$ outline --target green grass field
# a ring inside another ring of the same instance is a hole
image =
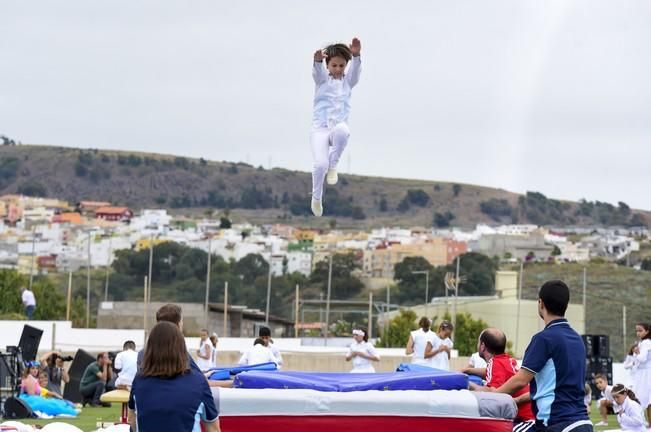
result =
[[[120,415],[120,407],[118,403],[109,408],[84,408],[79,417],[75,419],[66,419],[62,420],[58,419],[46,420],[20,420],[25,423],[34,424],[43,426],[49,423],[57,421],[62,421],[68,423],[73,424],[81,429],[85,432],[91,432],[97,429],[97,423],[106,422],[117,422]],[[619,428],[614,415],[609,417],[609,426],[595,428],[596,431]],[[593,401],[593,408],[591,414],[591,420],[595,423],[600,420],[598,412]]]
[[[59,419],[41,420],[37,419],[25,420],[21,420],[22,422],[30,424],[43,426],[56,421],[72,424],[76,426],[85,432],[93,431],[97,430],[97,424],[102,422],[111,423],[119,422],[121,404],[113,403],[111,407],[106,408],[100,407],[101,408],[85,407],[77,418],[71,419]]]

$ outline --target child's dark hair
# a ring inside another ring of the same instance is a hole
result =
[[[424,331],[428,331],[430,328],[430,324],[431,326],[430,320],[426,317],[422,317],[419,321],[418,326]]]
[[[636,402],[639,404],[640,402],[633,391],[627,388],[622,384],[615,384],[612,389],[611,394],[626,394],[627,397]]]
[[[362,327],[358,327],[354,330],[357,330],[363,332],[363,340],[366,342],[368,342],[368,332],[366,328]]]
[[[628,352],[628,355],[633,355],[634,353],[634,351],[638,344],[637,343],[637,342],[632,345],[631,346]]]
[[[326,57],[326,64],[328,64],[331,59],[335,57],[339,57],[343,58],[346,62],[350,61],[352,57],[352,53],[350,49],[346,44],[339,43],[329,45],[324,49],[324,53]]]
[[[608,383],[608,380],[606,375],[602,373],[596,373],[594,376],[594,380],[601,379]]]
[[[265,344],[264,340],[260,338],[256,338],[254,341],[254,346],[259,344],[264,346]]]
[[[639,322],[635,325],[641,327],[648,333],[641,339],[651,339],[651,325],[647,322]]]

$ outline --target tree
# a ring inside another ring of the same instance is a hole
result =
[[[644,258],[641,262],[641,269],[647,271],[651,271],[651,258]]]
[[[557,256],[559,256],[563,253],[557,245],[554,245],[553,249],[550,255],[554,257]]]
[[[364,286],[362,282],[354,275],[354,271],[361,267],[359,262],[354,253],[349,253],[343,254],[339,253],[335,253],[332,258],[332,276],[331,297],[334,299],[349,299],[359,294]],[[316,263],[313,271],[310,277],[310,283],[320,287],[325,294],[327,290],[327,286],[329,266],[329,259],[325,259]]]
[[[397,288],[396,292],[393,296],[398,303],[411,305],[416,304],[422,304],[425,293],[425,278],[423,274],[414,274],[413,271],[426,271],[430,272],[430,287],[432,280],[431,274],[433,267],[424,257],[417,256],[415,257],[406,257],[399,263],[394,266],[394,278],[397,282]],[[432,294],[431,288],[428,294]]]
[[[245,284],[252,284],[260,276],[267,276],[269,271],[269,263],[259,254],[248,254],[238,261],[233,268],[234,273],[241,276]]]
[[[490,200],[480,202],[480,208],[481,212],[491,217],[494,221],[499,221],[501,217],[510,217],[513,213],[513,209],[509,203],[506,199],[501,199],[491,198]]]
[[[631,218],[628,224],[629,226],[634,227],[648,227],[648,225],[645,217],[639,213],[635,213]]]
[[[408,189],[406,197],[410,204],[416,205],[422,207],[426,207],[430,199],[429,195],[425,191],[421,189]]]
[[[386,198],[387,197],[382,197],[379,202],[379,210],[382,212],[384,212],[388,211],[388,204]]]
[[[470,313],[456,313],[456,325],[454,331],[454,346],[459,351],[459,355],[464,356],[469,356],[477,350],[477,343],[479,335],[484,329],[488,327],[487,323],[480,319],[474,320]]]
[[[34,197],[43,197],[47,196],[47,188],[42,184],[36,181],[32,180],[28,180],[20,185],[18,188],[18,192],[23,195]]]
[[[230,229],[232,225],[232,223],[230,219],[227,217],[224,216],[220,217],[220,229]]]
[[[410,332],[417,328],[416,319],[417,321],[417,316],[414,311],[406,309],[401,309],[398,316],[397,316],[390,321],[388,327],[376,344],[379,347],[405,347],[408,340]]]
[[[535,260],[535,253],[533,251],[529,251],[526,256],[525,259],[526,262],[530,262],[534,260]]]
[[[460,185],[455,183],[454,185],[453,183],[453,193],[454,197],[457,197],[460,193],[462,189],[462,186]]]
[[[453,220],[457,217],[449,211],[444,212],[446,213],[442,213],[436,212],[434,214],[433,223],[435,227],[442,228],[449,227],[452,220]]]

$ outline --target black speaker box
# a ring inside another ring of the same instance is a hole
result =
[[[88,365],[95,361],[96,357],[83,350],[79,349],[76,353],[68,371],[71,380],[65,384],[63,398],[76,403],[82,403],[82,398],[79,387],[81,379]]]
[[[23,331],[20,339],[19,346],[21,349],[23,361],[27,362],[35,360],[38,350],[40,342],[43,332],[43,330],[28,325],[24,325]]]
[[[593,335],[581,335],[584,345],[585,349],[587,358],[593,357],[595,355],[594,351],[593,340]]]
[[[595,335],[593,340],[594,350],[594,356],[601,357],[609,357],[610,352],[609,341],[609,336],[605,335]]]
[[[4,418],[9,419],[21,419],[33,417],[33,412],[29,406],[25,402],[18,398],[10,397],[5,400],[4,407]]]

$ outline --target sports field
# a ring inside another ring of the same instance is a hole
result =
[[[44,425],[51,422],[62,421],[73,424],[86,432],[96,431],[98,422],[113,422],[119,420],[120,408],[118,404],[114,404],[109,408],[92,408],[88,407],[84,409],[79,417],[75,419],[69,419],[59,420],[55,419],[49,420],[21,420],[25,423]],[[614,429],[618,427],[616,420],[613,416],[609,416],[609,427],[595,427],[596,431],[608,429]],[[599,416],[593,405],[591,420],[595,423],[599,421]]]

